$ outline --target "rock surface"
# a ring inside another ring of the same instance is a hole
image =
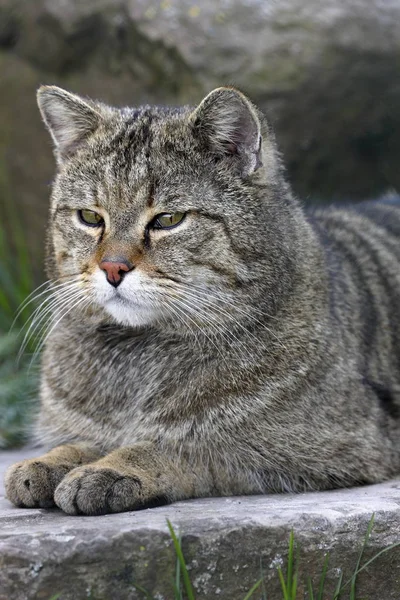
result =
[[[40,121],[35,101],[35,89],[42,83],[51,83],[119,105],[149,102],[173,104],[198,102],[213,87],[225,84],[238,85],[265,110],[273,122],[295,191],[304,199],[366,198],[400,186],[400,87],[398,81],[400,61],[400,2],[396,0],[244,0],[201,0],[84,0],[0,0],[0,205],[17,208],[38,265],[47,213],[48,185],[54,171],[49,139]]]
[[[262,568],[269,600],[282,600],[276,568],[281,565],[285,571],[289,533],[292,527],[300,547],[300,599],[305,591],[305,575],[310,575],[317,586],[325,555],[329,551],[330,558],[327,580],[328,590],[333,590],[340,569],[344,569],[344,582],[353,573],[371,515],[375,513],[375,524],[362,563],[366,561],[379,551],[400,540],[400,480],[367,487],[310,494],[201,499],[143,511],[96,517],[69,517],[56,510],[15,509],[7,502],[0,490],[0,600],[49,600],[55,593],[61,593],[60,600],[134,600],[144,598],[144,593],[137,590],[135,584],[147,589],[158,600],[173,600],[172,582],[175,566],[175,557],[166,522],[169,518],[176,530],[181,532],[183,550],[198,600],[204,599],[243,600],[247,592],[260,577]],[[385,553],[360,574],[357,586],[357,597],[369,600],[400,600],[400,548]],[[38,451],[5,452],[0,455],[1,481],[7,465],[22,458],[35,455]],[[348,586],[342,600],[349,597]],[[252,598],[260,600],[260,590]]]

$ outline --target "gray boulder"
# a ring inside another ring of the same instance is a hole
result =
[[[181,532],[183,550],[197,600],[241,600],[263,574],[268,600],[282,599],[277,570],[278,565],[286,572],[289,534],[293,528],[300,549],[299,598],[303,598],[306,590],[306,576],[310,576],[317,588],[326,553],[330,554],[325,598],[331,598],[339,575],[343,570],[343,583],[353,574],[371,515],[375,512],[375,524],[361,564],[400,539],[400,481],[391,481],[383,484],[352,489],[307,494],[201,499],[143,511],[93,517],[70,517],[57,510],[16,509],[0,495],[0,600],[49,600],[56,593],[61,593],[60,600],[138,600],[146,597],[136,586],[146,588],[156,600],[171,600],[173,596],[172,579],[175,573],[175,556],[166,520],[171,521],[177,533]],[[400,546],[383,554],[358,576],[356,597],[368,600],[399,600]],[[6,465],[36,453],[25,451],[0,454],[0,482]],[[261,588],[252,598],[261,600]],[[342,599],[350,597],[348,585]]]

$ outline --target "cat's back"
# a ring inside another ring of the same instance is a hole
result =
[[[400,241],[400,196],[396,195],[384,197],[378,200],[372,200],[368,201],[334,205],[323,208],[309,209],[309,215],[311,220],[318,229],[322,228],[329,238],[336,237],[337,230],[352,232],[353,234],[359,234],[364,230],[369,232],[374,239],[381,239],[383,242],[388,239]]]
[[[310,221],[318,234],[324,250],[326,270],[330,291],[330,310],[332,319],[340,326],[346,347],[350,350],[350,356],[358,356],[365,377],[384,382],[400,382],[400,196],[384,197],[378,201],[371,201],[314,210],[309,212]]]
[[[381,268],[382,276],[388,269],[396,281],[400,279],[399,261],[400,257],[400,196],[390,196],[374,201],[332,206],[327,208],[310,211],[309,217],[319,235],[321,241],[328,255],[332,253],[339,254],[355,261],[362,271],[362,263],[369,263]]]

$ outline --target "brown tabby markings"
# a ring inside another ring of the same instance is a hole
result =
[[[39,89],[39,106],[54,141],[59,169],[52,191],[47,269],[54,286],[53,324],[43,357],[40,416],[37,425],[37,439],[55,449],[41,457],[11,466],[6,475],[7,496],[16,506],[50,506],[54,503],[70,514],[96,514],[134,509],[191,497],[321,489],[380,481],[399,473],[400,353],[400,204],[396,199],[304,213],[285,180],[271,130],[260,113],[241,93],[228,87],[215,90],[195,109],[151,107],[116,109],[78,97],[52,86]],[[134,264],[116,288],[110,285],[99,265],[105,258]],[[158,214],[186,213],[184,220],[170,231],[151,227]],[[92,229],[78,220],[77,210],[96,210],[104,220],[104,226]]]

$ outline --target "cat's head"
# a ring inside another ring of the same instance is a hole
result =
[[[290,229],[292,207],[289,193],[282,177],[272,134],[258,111],[243,94],[231,87],[213,90],[196,108],[185,107],[177,109],[148,106],[118,109],[84,99],[53,86],[43,86],[38,93],[39,108],[55,144],[58,172],[54,183],[50,216],[49,275],[61,288],[72,311],[96,306],[102,316],[112,317],[117,323],[134,326],[162,323],[189,329],[204,325],[218,326],[268,298],[272,304],[289,283],[288,277],[294,260]]]

